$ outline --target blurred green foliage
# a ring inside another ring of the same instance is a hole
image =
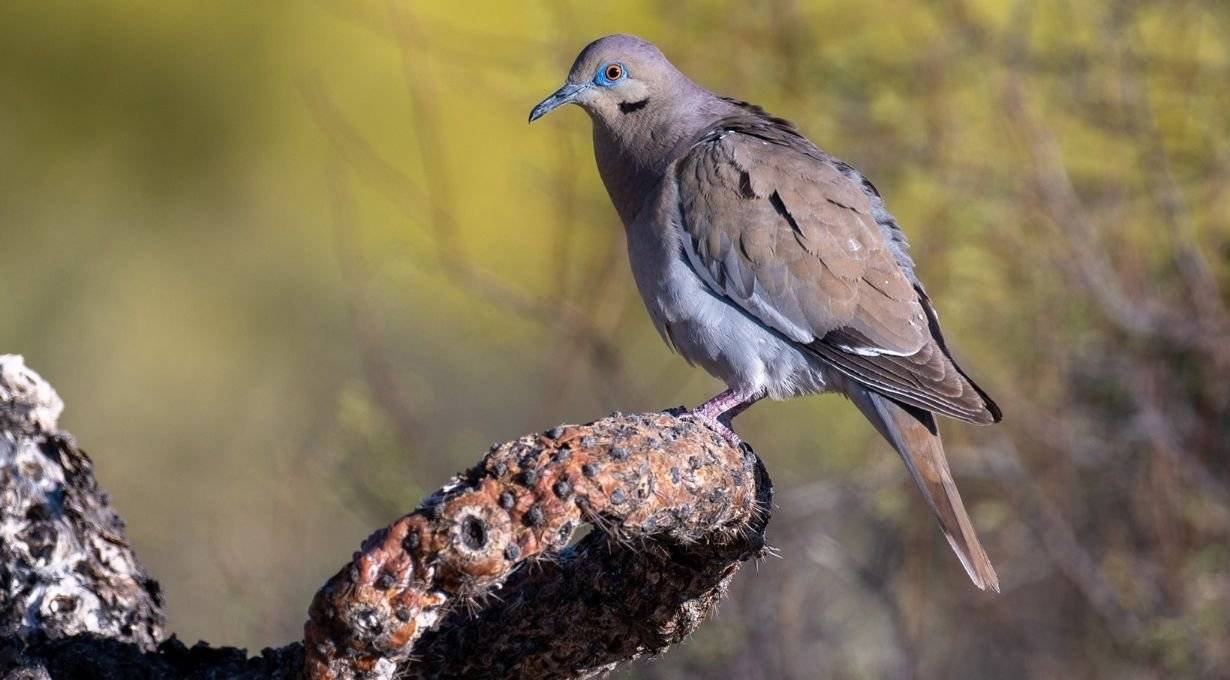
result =
[[[19,352],[60,390],[68,405],[63,423],[90,449],[139,550],[168,592],[172,628],[184,638],[258,647],[297,638],[310,595],[372,528],[390,521],[496,441],[563,422],[700,401],[718,385],[665,351],[645,318],[625,265],[621,231],[592,165],[588,122],[575,110],[526,127],[527,109],[561,82],[575,52],[592,38],[619,30],[649,37],[698,82],[792,119],[820,145],[868,174],[905,228],[958,355],[1005,408],[1007,423],[989,430],[943,425],[959,481],[1006,589],[998,599],[972,591],[889,449],[836,397],[757,406],[739,425],[766,459],[781,494],[770,536],[783,555],[746,571],[729,603],[688,645],[627,671],[633,677],[1218,677],[1230,661],[1230,389],[1230,323],[1226,313],[1230,247],[1230,5],[1224,2],[837,2],[423,3],[365,0],[239,2],[8,0],[0,9],[0,351]]]

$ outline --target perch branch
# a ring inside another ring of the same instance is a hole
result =
[[[370,537],[356,557],[317,594],[306,629],[307,667],[315,677],[341,678],[403,664],[411,677],[489,674],[494,677],[588,677],[608,670],[618,662],[663,650],[692,631],[719,598],[739,562],[760,552],[770,486],[754,455],[731,447],[698,421],[662,414],[609,417],[589,425],[561,427],[495,447],[478,465],[456,477],[415,511]],[[568,550],[574,531],[587,522],[600,532]]]
[[[89,459],[54,425],[61,404],[49,386],[13,357],[0,357],[0,455],[4,526],[55,526],[26,533],[52,538],[12,545],[6,532],[0,574],[0,677],[100,677],[371,678],[404,677],[583,678],[603,675],[621,662],[662,652],[697,628],[717,604],[741,562],[762,552],[772,487],[758,458],[748,449],[734,449],[699,421],[670,414],[614,415],[587,425],[564,426],[494,447],[477,465],[454,478],[411,513],[369,537],[350,561],[318,592],[311,605],[304,640],[248,659],[246,651],[164,639],[160,592],[130,550],[120,522],[94,481]],[[71,589],[64,592],[65,564],[72,566]],[[573,539],[587,525],[593,529],[578,542]],[[27,510],[40,503],[46,515]]]

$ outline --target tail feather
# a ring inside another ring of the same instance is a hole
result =
[[[853,386],[847,394],[877,429],[896,449],[928,504],[932,508],[949,543],[977,588],[999,592],[998,578],[976,534],[951,474],[933,415],[924,410],[903,406],[886,397],[859,386]]]

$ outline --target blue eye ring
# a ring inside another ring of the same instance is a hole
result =
[[[608,87],[621,80],[627,77],[627,70],[622,63],[612,62],[599,66],[593,82],[599,86]]]

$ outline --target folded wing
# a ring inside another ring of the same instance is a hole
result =
[[[676,166],[682,247],[695,270],[713,290],[780,333],[803,346],[853,380],[899,402],[969,422],[988,423],[999,419],[998,407],[958,368],[947,350],[927,297],[903,270],[874,216],[870,196],[841,167],[780,121],[749,113],[724,119],[702,134]]]

